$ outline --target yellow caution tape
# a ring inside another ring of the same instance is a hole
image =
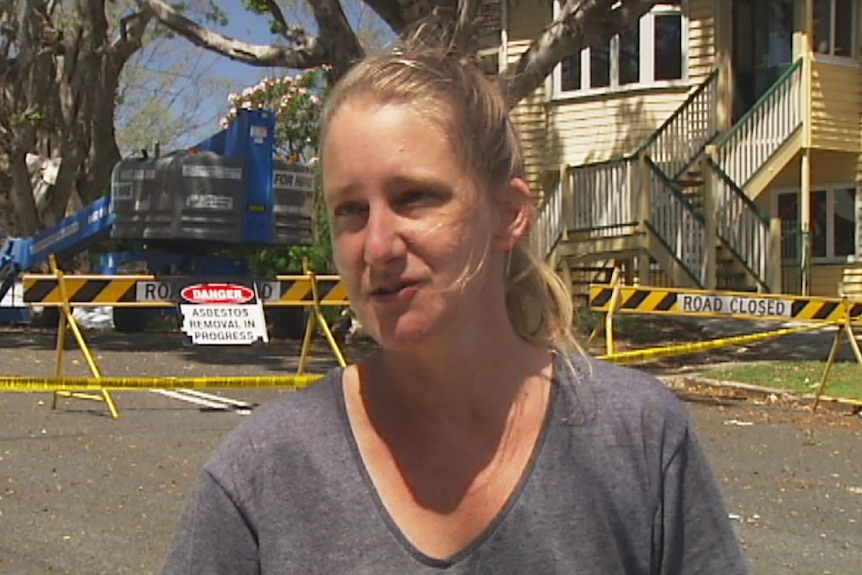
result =
[[[85,377],[0,377],[0,391],[27,392],[79,391],[168,389],[180,388],[195,389],[236,388],[282,388],[297,389],[307,387],[322,379],[323,375],[302,375],[300,376],[281,376],[261,377],[253,376],[219,377],[106,377],[99,378]]]
[[[821,324],[808,325],[792,328],[787,328],[771,331],[738,336],[734,336],[701,342],[635,350],[603,355],[598,357],[620,365],[640,363],[706,351],[719,348],[746,344],[807,331],[811,331],[834,325],[836,322],[826,322]]]

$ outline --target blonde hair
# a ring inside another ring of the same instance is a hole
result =
[[[446,51],[437,49],[423,49],[414,51],[395,51],[368,57],[357,64],[337,83],[328,96],[323,112],[321,142],[325,142],[326,135],[333,118],[344,103],[358,96],[381,104],[398,103],[423,106],[423,112],[430,111],[448,130],[465,168],[482,188],[492,192],[506,190],[511,179],[525,177],[524,163],[520,141],[508,114],[506,101],[497,84],[483,75],[471,64]],[[563,352],[580,349],[573,334],[573,306],[568,290],[554,271],[530,249],[525,238],[509,251],[505,270],[506,304],[509,318],[517,334],[531,343],[548,346]]]

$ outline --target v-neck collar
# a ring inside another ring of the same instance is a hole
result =
[[[350,425],[344,394],[343,368],[330,381],[349,447],[367,493],[387,529],[403,549],[418,562],[430,567],[441,569],[453,566],[474,554],[495,533],[519,500],[532,475],[548,434],[559,393],[558,373],[561,366],[558,364],[559,358],[554,355],[554,374],[551,381],[549,396],[541,428],[534,444],[530,457],[521,474],[520,478],[501,509],[494,518],[479,535],[464,548],[447,558],[436,558],[428,555],[416,547],[406,536],[386,508],[365,464],[355,436]]]

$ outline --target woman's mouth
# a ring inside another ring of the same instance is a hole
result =
[[[409,281],[404,281],[380,286],[371,291],[371,295],[372,299],[385,301],[398,299],[412,295],[416,291],[417,282]]]

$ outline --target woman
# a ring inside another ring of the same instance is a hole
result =
[[[529,253],[525,242],[534,215],[519,145],[499,91],[475,70],[439,52],[375,56],[358,64],[332,91],[325,110],[321,162],[336,263],[363,328],[379,343],[379,350],[355,366],[333,371],[321,383],[257,410],[210,458],[183,521],[164,573],[366,573],[381,574],[436,573],[552,574],[745,573],[745,565],[713,479],[681,404],[651,377],[589,359],[574,350],[570,297],[551,270]]]

